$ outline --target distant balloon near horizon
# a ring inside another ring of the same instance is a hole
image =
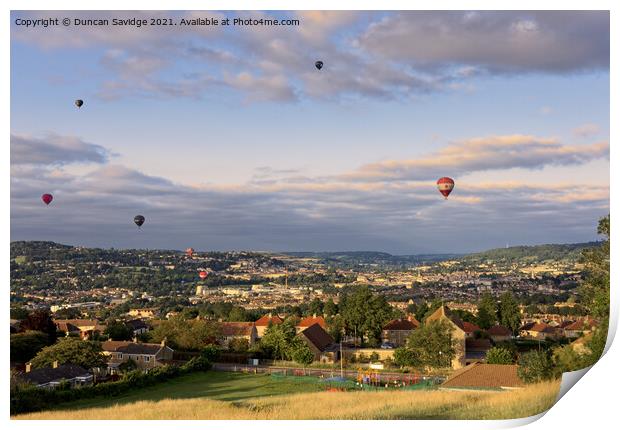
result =
[[[455,184],[453,179],[448,177],[441,177],[437,182],[437,187],[440,193],[447,199],[453,189]]]
[[[53,195],[51,194],[46,193],[41,196],[42,201],[47,205],[48,205],[52,202],[53,198]]]
[[[324,65],[323,61],[319,61],[321,60],[315,62],[315,67],[319,70],[321,70],[323,67],[323,63]]]
[[[187,255],[191,258],[192,258],[194,251],[194,249],[190,247],[191,248],[187,248],[185,252],[186,252]]]
[[[207,276],[208,275],[206,271],[200,271],[199,273],[199,277],[204,280]]]
[[[139,227],[141,227],[145,221],[145,217],[141,215],[136,215],[134,218],[134,223]]]
[[[78,99],[74,101],[75,105],[79,108],[81,108],[84,103],[83,100],[79,99]]]

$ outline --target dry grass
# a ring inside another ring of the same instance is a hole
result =
[[[532,385],[520,390],[499,392],[479,391],[460,391],[368,392],[328,392],[285,395],[252,399],[240,402],[229,402],[206,399],[186,399],[153,401],[145,401],[103,408],[95,408],[72,411],[54,411],[26,414],[13,417],[14,419],[79,420],[141,419],[146,420],[174,419],[201,420],[242,419],[471,419],[505,419],[531,416],[547,410],[554,404],[559,390],[559,381]]]

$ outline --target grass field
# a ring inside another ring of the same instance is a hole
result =
[[[559,389],[559,381],[532,385],[520,390],[500,392],[494,391],[445,391],[441,390],[423,391],[345,392],[317,392],[321,387],[312,382],[295,380],[275,380],[268,376],[209,372],[203,374],[191,375],[151,388],[135,391],[128,395],[112,399],[92,399],[60,405],[56,410],[20,415],[13,419],[240,419],[504,419],[530,416],[543,412],[553,405]]]

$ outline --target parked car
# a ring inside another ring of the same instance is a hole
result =
[[[395,347],[395,345],[393,343],[389,342],[383,342],[380,347],[382,349],[394,349]]]

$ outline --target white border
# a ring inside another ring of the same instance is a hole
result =
[[[41,0],[25,1],[10,0],[2,2],[6,12],[1,25],[4,59],[2,70],[2,96],[5,106],[1,121],[6,144],[1,149],[2,170],[4,179],[2,183],[2,202],[10,202],[9,136],[10,130],[10,35],[9,10],[39,10],[240,10],[368,10],[378,9],[393,10],[463,10],[529,10],[543,9],[548,10],[611,10],[611,71],[611,95],[610,118],[618,118],[616,77],[618,68],[617,44],[619,19],[617,2],[598,0],[585,1],[507,0],[501,2],[489,0],[446,0],[432,2],[387,0],[378,1],[360,0],[317,0],[313,1],[289,0],[250,1],[246,0],[172,1],[118,0],[95,0],[87,1],[65,0],[53,2]],[[317,427],[360,428],[379,428],[387,426],[394,429],[409,429],[413,426],[442,429],[451,428],[468,429],[513,427],[531,422],[530,428],[608,428],[617,418],[618,410],[616,390],[620,385],[619,371],[620,353],[617,345],[611,345],[607,353],[574,388],[570,389],[558,403],[540,420],[540,416],[522,420],[502,421],[388,421],[351,421],[290,421],[176,422],[116,422],[94,421],[87,424],[91,428],[148,426],[155,429],[212,427],[221,428],[284,429],[294,427],[298,429],[313,429]],[[2,244],[0,262],[5,277],[2,312],[4,320],[8,320],[10,210],[8,203],[2,213]],[[85,423],[64,421],[52,422],[23,422],[9,421],[8,426],[18,428],[27,428],[44,425],[51,429],[81,428]],[[616,330],[618,317],[618,295],[612,287],[612,318],[610,322],[610,339]],[[612,167],[610,174],[610,207],[614,206],[618,175]],[[6,347],[1,357],[4,381],[8,375],[9,360]],[[8,422],[8,387],[3,386],[1,403]],[[612,261],[618,261],[617,254],[618,235],[614,229],[612,235]],[[616,265],[612,265],[612,285],[617,289],[618,271]],[[616,150],[610,145],[611,166],[617,165]],[[610,143],[615,135],[616,127],[613,120],[610,124]],[[3,331],[2,340],[8,346],[8,333]],[[574,382],[576,375],[567,375]]]

